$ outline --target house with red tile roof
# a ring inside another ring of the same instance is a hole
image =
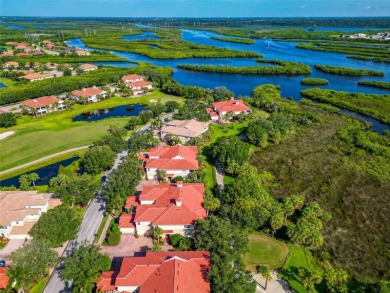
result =
[[[79,67],[79,68],[83,70],[85,72],[97,70],[98,68],[97,66],[90,64],[84,64]]]
[[[127,87],[131,89],[132,89],[134,95],[138,95],[144,93],[146,88],[147,89],[149,90],[153,88],[153,84],[144,80],[145,78],[142,76],[134,74],[130,74],[132,75],[122,76],[122,80]]]
[[[196,146],[187,146],[178,145],[174,146],[168,146],[152,148],[149,152],[144,154],[141,158],[145,162],[144,166],[146,171],[147,178],[157,178],[161,177],[159,173],[163,170],[165,174],[166,173],[163,177],[170,179],[178,176],[187,177],[192,171],[197,170],[199,166],[197,159],[198,150]]]
[[[0,290],[3,290],[7,288],[9,280],[9,277],[7,275],[7,269],[4,267],[0,267]]]
[[[42,115],[51,112],[60,110],[66,107],[63,101],[53,96],[44,96],[35,99],[31,99],[23,101],[22,100],[22,105],[30,112],[32,112],[34,108],[38,114]]]
[[[54,75],[50,73],[43,74],[41,73],[30,73],[32,74],[28,74],[24,76],[19,77],[30,81],[37,81],[52,78],[54,78]]]
[[[14,55],[13,51],[7,51],[3,53],[0,55],[0,57],[10,57],[14,56]]]
[[[209,115],[210,115],[210,119],[213,120],[223,119],[227,112],[232,112],[233,116],[235,116],[241,113],[251,113],[252,109],[250,107],[246,106],[242,100],[236,100],[232,97],[230,100],[219,102],[215,102],[212,104],[212,108],[207,108],[206,110]]]
[[[78,56],[83,56],[90,55],[90,52],[86,50],[76,49],[75,52]]]
[[[129,257],[124,257],[119,271],[106,271],[101,274],[97,287],[97,291],[107,292],[120,292],[118,293],[130,292],[149,293],[153,292],[164,293],[187,293],[191,292],[202,293],[210,293],[210,284],[206,277],[211,267],[210,255],[208,251],[173,251],[171,252],[147,252],[145,256]]]
[[[10,67],[14,68],[18,68],[19,67],[19,63],[14,61],[8,61],[10,62],[6,62],[3,64],[3,68],[12,68]]]
[[[141,235],[150,235],[155,227],[160,227],[165,235],[170,234],[181,234],[186,236],[190,236],[192,232],[194,221],[206,218],[206,211],[203,206],[204,196],[204,184],[198,183],[188,183],[179,182],[170,184],[161,184],[157,186],[144,186],[141,193],[138,197],[133,196],[129,197],[126,202],[125,208],[131,211],[131,214],[122,214],[119,221],[119,227],[122,233],[132,233],[136,232]]]
[[[30,56],[29,53],[25,52],[20,52],[22,53],[17,53],[16,56],[19,57],[26,57]]]
[[[78,100],[81,98],[79,97],[87,98],[87,101],[90,102],[97,102],[98,100],[98,96],[106,97],[107,92],[95,86],[88,88],[84,88],[80,90],[78,90],[72,91],[72,95]]]

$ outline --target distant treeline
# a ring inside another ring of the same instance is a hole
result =
[[[315,67],[316,69],[326,73],[334,74],[338,75],[357,76],[384,76],[385,74],[386,73],[372,70],[359,69],[355,69],[344,67],[331,66],[323,65],[316,64]]]
[[[360,113],[369,117],[372,117],[390,125],[390,95],[369,94],[344,92],[325,89],[314,88],[312,89],[308,89],[301,91],[301,97],[309,99],[324,102]]]
[[[255,43],[254,40],[250,39],[242,38],[231,38],[225,37],[211,36],[211,39],[219,40],[222,41],[238,43],[247,44],[253,44]]]
[[[263,63],[267,63],[276,64],[280,66],[226,66],[204,65],[199,65],[185,64],[179,65],[176,67],[183,69],[195,71],[206,72],[218,73],[231,74],[242,74],[265,75],[307,75],[311,74],[311,70],[310,66],[302,63],[282,61],[280,60],[270,60],[258,59],[257,62]]]
[[[358,84],[361,85],[373,87],[378,88],[386,89],[390,89],[390,82],[374,81],[359,81]]]

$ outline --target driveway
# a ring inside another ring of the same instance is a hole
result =
[[[122,234],[121,239],[119,244],[115,246],[102,246],[101,252],[109,255],[111,259],[115,257],[132,256],[137,252],[145,252],[153,246],[152,239],[148,237],[143,236],[139,236],[139,238],[135,238],[133,234]],[[165,243],[162,248],[163,251],[173,250],[173,247]]]
[[[8,259],[10,254],[14,251],[15,251],[21,247],[22,247],[25,241],[24,239],[11,239],[8,243],[4,248],[0,250],[0,259]]]
[[[295,291],[291,289],[287,283],[287,282],[280,278],[278,274],[274,271],[270,271],[272,279],[268,282],[267,286],[267,290],[264,290],[265,280],[260,274],[256,274],[252,277],[257,283],[256,293],[294,293]]]

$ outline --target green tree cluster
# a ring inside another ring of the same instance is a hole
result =
[[[89,149],[85,154],[83,158],[83,165],[85,169],[88,173],[92,175],[96,175],[102,172],[111,168],[114,162],[116,157],[116,153],[107,145],[101,146],[94,146]]]
[[[219,137],[211,146],[210,153],[212,158],[221,162],[225,168],[232,163],[242,164],[249,160],[249,152],[250,146],[246,143],[241,141],[238,137],[234,136],[230,137],[223,137]]]
[[[17,120],[14,114],[12,113],[3,113],[1,114],[0,115],[0,127],[6,128],[11,127],[15,125]]]
[[[120,230],[118,225],[115,221],[115,219],[113,219],[110,224],[110,226],[107,232],[106,241],[107,245],[113,246],[119,244],[122,232]]]
[[[37,173],[33,172],[32,173],[24,174],[19,177],[19,182],[21,191],[22,190],[27,190],[31,189],[31,185],[32,183],[35,188],[35,182],[40,179],[39,175]]]

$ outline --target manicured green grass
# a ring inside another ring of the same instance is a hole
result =
[[[280,273],[283,279],[285,279],[294,290],[299,293],[306,293],[306,289],[304,287],[300,282],[300,278],[297,273],[298,268],[302,267],[312,272],[322,273],[322,269],[316,259],[312,255],[308,249],[304,247],[300,247],[293,245],[289,244],[288,246],[290,250],[290,255],[283,267]]]
[[[66,160],[75,156],[82,157],[84,153],[85,153],[87,149],[82,149],[84,150],[80,150],[67,153],[62,155],[56,156],[47,160],[42,161],[38,163],[22,168],[0,175],[0,180],[4,180],[10,178],[26,173],[32,172],[32,171],[49,165],[54,164],[61,161]]]
[[[7,86],[7,87],[12,86],[17,82],[15,82],[13,80],[6,78],[0,78],[0,82]]]
[[[225,174],[224,177],[224,183],[225,185],[230,183],[234,180],[233,177],[230,176]]]
[[[255,271],[257,265],[267,265],[271,269],[277,269],[282,267],[287,258],[289,253],[289,249],[286,244],[282,242],[268,236],[264,234],[260,234],[256,233],[248,236],[249,241],[248,246],[249,251],[244,255],[243,260],[245,264],[247,269],[251,271]]]
[[[43,279],[36,284],[30,291],[30,293],[39,293],[43,292],[44,288],[46,285],[49,279],[50,278],[46,278],[44,279]]]
[[[5,170],[59,152],[74,148],[91,144],[93,141],[106,134],[107,129],[112,125],[121,127],[127,124],[128,117],[122,118],[112,118],[94,122],[72,122],[72,117],[82,113],[97,109],[129,104],[142,103],[140,104],[150,105],[150,99],[156,99],[165,102],[169,100],[182,101],[182,99],[177,97],[166,95],[157,91],[149,95],[133,98],[120,98],[116,97],[100,102],[87,105],[75,105],[73,109],[50,114],[37,118],[33,118],[30,116],[25,116],[19,119],[16,126],[6,129],[6,131],[15,131],[15,134],[1,141],[0,166],[0,171]]]

